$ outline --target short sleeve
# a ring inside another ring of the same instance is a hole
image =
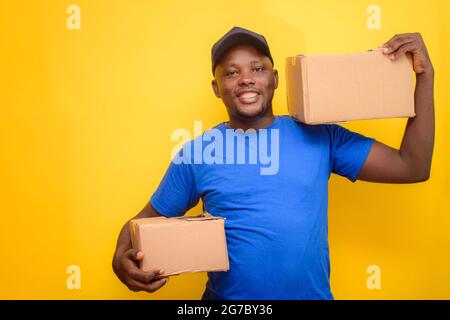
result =
[[[352,182],[356,181],[357,177],[365,162],[375,139],[367,137],[363,135],[352,131],[339,125],[333,124],[326,126],[329,131],[331,142],[331,170],[332,172],[347,178]]]
[[[185,163],[176,163],[172,160],[164,176],[157,189],[152,196],[150,200],[154,208],[160,213],[166,216],[172,217],[184,215],[187,211],[193,207],[199,202],[200,196],[197,192],[192,165]]]

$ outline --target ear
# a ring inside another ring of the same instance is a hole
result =
[[[211,85],[212,83],[212,86],[214,93],[217,98],[221,98],[219,90],[216,79],[213,79]]]
[[[274,71],[274,89],[277,89],[279,81],[278,76],[278,72],[275,68]]]

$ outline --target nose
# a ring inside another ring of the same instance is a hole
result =
[[[242,72],[239,81],[239,85],[244,86],[254,85],[255,83],[255,82],[252,76],[251,72],[247,72],[249,71],[245,72]]]

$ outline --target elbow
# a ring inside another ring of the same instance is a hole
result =
[[[420,182],[424,182],[429,180],[430,178],[430,174],[429,172],[424,175],[423,176]]]
[[[427,168],[423,171],[422,178],[421,182],[424,182],[429,180],[430,179],[431,167],[431,163],[430,163],[425,167]]]
[[[405,163],[406,167],[405,171],[405,175],[408,177],[409,183],[413,183],[422,182],[428,181],[430,179],[431,165],[431,159],[430,159],[426,161],[422,160],[418,162],[419,161],[413,161],[415,162],[410,161]]]
[[[417,178],[413,180],[413,183],[416,183],[425,182],[429,180],[429,176],[425,176],[423,177]]]
[[[406,183],[416,183],[428,181],[430,178],[430,167],[426,166],[427,167],[423,167],[419,168],[420,167],[411,168],[407,174]]]
[[[430,178],[430,170],[428,170],[424,172],[419,175],[416,176],[414,180],[416,180],[413,182],[424,182],[429,180]]]

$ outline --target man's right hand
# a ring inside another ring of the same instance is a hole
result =
[[[144,253],[135,249],[129,249],[122,253],[116,253],[113,260],[113,270],[120,280],[131,290],[136,292],[141,291],[146,291],[152,293],[159,289],[167,283],[168,277],[161,278],[161,274],[163,274],[165,270],[156,269],[145,272],[139,269],[138,265],[139,261],[143,259]]]

